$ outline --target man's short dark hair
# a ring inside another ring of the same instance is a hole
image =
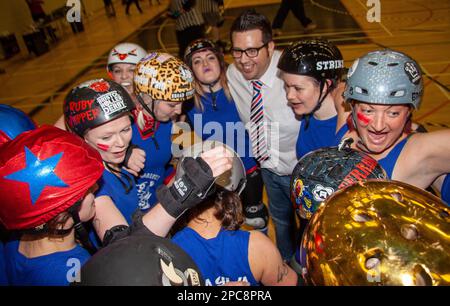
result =
[[[230,42],[234,32],[243,32],[257,29],[261,30],[262,34],[263,43],[266,44],[272,41],[272,31],[271,24],[267,17],[264,15],[256,12],[255,9],[248,9],[241,13],[234,21],[231,27],[230,34]]]

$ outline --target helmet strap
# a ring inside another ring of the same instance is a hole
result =
[[[307,130],[309,126],[309,122],[310,118],[314,113],[320,109],[325,98],[327,97],[331,90],[331,88],[326,81],[321,81],[319,87],[320,94],[319,95],[316,106],[314,108],[309,114],[304,115],[305,123],[305,130]],[[322,93],[325,86],[327,86],[326,92],[322,97]]]
[[[97,251],[97,249],[92,243],[89,238],[89,235],[82,223],[79,216],[79,207],[81,206],[82,200],[79,200],[73,205],[68,209],[68,213],[71,215],[74,222],[75,233],[77,236],[83,247],[92,255]]]
[[[152,116],[156,121],[156,117],[154,113],[154,101],[152,98],[152,109],[150,109],[146,103],[144,101],[141,95],[139,94],[135,96],[142,107],[143,107],[145,111],[147,111],[150,116]]]
[[[209,84],[208,87],[210,91],[212,98],[212,105],[214,110],[217,110],[217,96],[215,92],[213,90],[214,85],[218,82],[217,81],[213,84]]]
[[[119,181],[123,187],[125,191],[126,194],[128,194],[133,187],[133,182],[131,177],[127,174],[117,170],[112,167],[111,166],[109,163],[104,161],[105,166],[111,173],[115,174],[115,176]],[[121,178],[122,177],[123,177],[124,177],[126,181],[125,183]]]

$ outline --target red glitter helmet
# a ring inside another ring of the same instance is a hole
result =
[[[60,213],[66,211],[85,196],[87,192],[97,181],[101,176],[104,170],[100,154],[75,135],[52,126],[44,126],[21,134],[13,140],[2,145],[0,152],[0,195],[1,199],[0,208],[0,220],[7,229],[12,230],[38,229]]]

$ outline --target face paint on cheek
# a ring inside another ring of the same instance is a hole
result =
[[[357,117],[359,121],[365,125],[368,125],[370,122],[372,120],[360,112],[357,112]]]
[[[98,143],[96,144],[99,149],[105,152],[106,152],[108,151],[110,147],[109,145],[101,144]]]

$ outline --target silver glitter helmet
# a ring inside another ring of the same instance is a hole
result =
[[[355,60],[348,72],[347,85],[344,94],[345,100],[352,99],[366,103],[375,104],[393,105],[404,104],[410,104],[417,110],[421,102],[423,91],[423,86],[422,75],[419,66],[413,59],[402,53],[390,50],[384,50],[371,52]]]
[[[215,183],[220,186],[229,191],[236,192],[239,196],[245,187],[246,183],[246,171],[242,161],[235,151],[225,144],[219,141],[211,140],[207,140],[202,142],[199,142],[191,146],[184,149],[181,156],[180,165],[181,165],[185,157],[190,157],[197,158],[201,153],[212,149],[221,146],[225,148],[233,154],[233,164],[231,169],[225,172],[216,178]],[[176,174],[176,179],[182,177],[184,173],[184,169],[182,167],[178,167]]]

